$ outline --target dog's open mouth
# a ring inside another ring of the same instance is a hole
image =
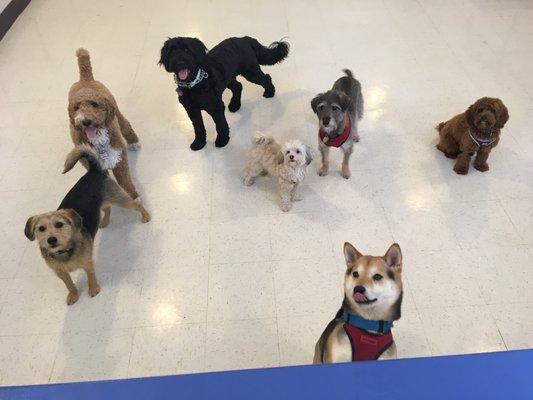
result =
[[[93,139],[97,136],[98,132],[98,128],[95,126],[89,126],[84,129],[84,133],[85,133],[88,139]]]
[[[354,301],[359,304],[369,304],[374,302],[377,301],[377,298],[371,300],[367,298],[364,294],[360,292],[356,292],[353,296]]]
[[[184,81],[188,78],[189,74],[189,70],[187,69],[183,69],[179,71],[177,75],[179,80]]]

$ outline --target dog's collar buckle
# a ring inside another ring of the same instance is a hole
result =
[[[344,310],[343,315],[343,320],[348,324],[367,331],[373,331],[378,333],[383,334],[390,332],[393,326],[393,321],[378,321],[368,320],[363,318],[356,315],[351,314]]]
[[[194,80],[190,82],[184,82],[180,81],[177,75],[178,74],[174,74],[174,79],[177,86],[176,91],[180,96],[183,94],[182,89],[190,89],[194,87],[198,84],[204,79],[208,78],[210,76],[207,72],[200,68],[198,71],[196,76]]]

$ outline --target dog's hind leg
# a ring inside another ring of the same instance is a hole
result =
[[[117,110],[116,114],[122,135],[128,144],[128,148],[135,151],[140,149],[140,145],[138,136],[137,136],[128,120]]]
[[[117,164],[113,170],[113,173],[119,185],[134,199],[138,198],[138,194],[134,185],[132,181],[128,165],[128,159],[127,161],[126,151],[124,151],[122,156],[123,156],[122,160]]]
[[[241,106],[241,102],[242,84],[235,79],[233,79],[228,86],[228,89],[230,89],[232,93],[232,97],[228,106],[228,110],[231,112],[235,112],[239,110]]]
[[[262,70],[258,66],[248,70],[242,74],[244,78],[251,82],[261,86],[265,89],[263,95],[265,98],[269,98],[274,97],[275,93],[275,88],[273,84],[272,85],[272,80],[269,74],[264,74]]]
[[[253,185],[257,176],[262,175],[264,171],[263,167],[261,163],[248,163],[243,171],[242,176],[242,181],[244,185],[249,186]]]
[[[104,214],[103,218],[101,219],[99,227],[102,228],[104,228],[108,226],[110,221],[110,218],[111,208],[109,204],[103,204],[101,208]]]
[[[105,194],[104,196],[105,206],[114,205],[123,208],[130,209],[138,211],[141,215],[141,221],[144,223],[149,222],[151,218],[149,214],[141,203],[134,200],[112,179],[106,179],[104,188]]]

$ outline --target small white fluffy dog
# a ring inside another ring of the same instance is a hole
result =
[[[295,140],[287,142],[282,146],[277,143],[274,138],[260,134],[255,134],[252,140],[252,147],[248,155],[248,160],[246,166],[243,171],[242,178],[244,184],[248,186],[254,184],[256,176],[270,174],[278,179],[281,202],[281,209],[286,212],[290,210],[293,201],[301,200],[298,190],[306,175],[306,168],[312,161],[312,154],[311,149],[299,141]]]

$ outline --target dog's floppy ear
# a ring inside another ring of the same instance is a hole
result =
[[[160,54],[160,59],[158,63],[159,66],[163,65],[168,72],[168,61],[170,53],[172,42],[176,39],[168,38],[161,49]]]
[[[359,258],[363,256],[353,245],[347,242],[344,245],[344,255],[346,262],[348,266],[355,263]]]
[[[383,257],[385,261],[390,268],[401,269],[402,265],[402,254],[400,246],[396,243],[392,244]]]
[[[35,236],[34,232],[35,228],[36,218],[34,215],[27,220],[24,231],[25,236],[31,241],[35,240]]]
[[[106,96],[104,96],[101,101],[103,104],[105,108],[106,113],[105,120],[105,125],[106,127],[110,127],[115,117],[115,106],[111,99]]]
[[[340,92],[339,95],[339,100],[341,108],[343,111],[347,110],[350,106],[352,102],[351,98],[349,96],[342,92]]]
[[[71,209],[66,209],[62,210],[63,215],[71,222],[72,226],[79,230],[82,226],[83,220],[82,222],[82,218],[75,210]]]
[[[309,165],[312,161],[314,157],[313,151],[312,150],[309,146],[305,145],[306,161],[306,165]]]
[[[496,114],[497,118],[496,127],[499,128],[503,128],[506,122],[508,121],[509,117],[508,110],[507,108],[500,99],[496,99],[493,101],[493,105],[496,110]]]
[[[475,110],[477,107],[477,102],[473,104],[466,110],[465,115],[467,123],[470,127],[474,127],[474,120]]]
[[[285,162],[285,158],[283,152],[281,150],[277,153],[276,160],[277,164],[283,164]]]
[[[325,93],[321,93],[316,96],[316,97],[311,100],[311,107],[314,113],[318,112],[317,111],[318,104],[320,103],[324,94]]]

